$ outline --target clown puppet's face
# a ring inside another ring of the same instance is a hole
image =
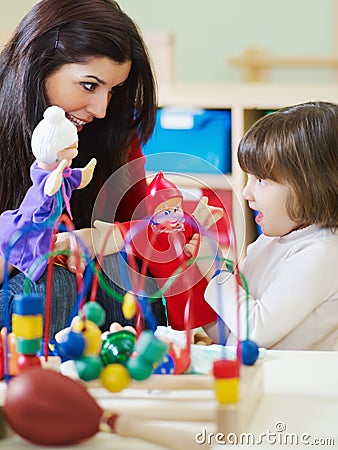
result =
[[[175,197],[169,199],[164,202],[159,204],[154,211],[153,220],[162,227],[167,229],[168,232],[180,229],[183,229],[184,213],[182,207],[182,199],[179,197]]]

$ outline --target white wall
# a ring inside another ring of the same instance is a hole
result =
[[[36,0],[0,0],[0,32],[10,32],[14,29],[16,25],[31,8],[35,4],[39,1]]]
[[[338,0],[120,0],[119,4],[139,25],[141,29],[150,31],[163,30],[173,32],[176,40],[176,79],[183,81],[214,81],[235,80],[241,77],[241,71],[225,63],[229,56],[238,55],[247,47],[257,46],[270,48],[277,56],[330,56],[336,51],[335,32],[335,4]],[[336,78],[332,70],[283,70],[274,71],[273,78],[290,80],[329,81]]]
[[[119,0],[120,5],[137,23],[142,31],[168,31],[174,33],[175,43],[175,78],[180,81],[201,81],[212,82],[241,79],[241,71],[225,63],[228,57],[240,54],[245,48],[255,46],[269,48],[277,56],[332,56],[337,50],[335,25],[338,0],[184,0]],[[0,0],[1,11],[0,18],[0,32],[13,30],[16,24],[38,0]],[[331,82],[337,78],[333,70],[326,69],[304,70],[293,70],[279,69],[272,72],[273,80]]]

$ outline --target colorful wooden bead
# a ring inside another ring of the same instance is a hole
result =
[[[86,319],[89,320],[93,322],[99,327],[103,325],[105,321],[106,317],[106,313],[102,306],[99,303],[91,301],[84,304],[83,308],[83,312],[85,316]]]
[[[99,356],[91,355],[86,356],[82,356],[74,360],[76,369],[80,378],[85,381],[89,381],[94,380],[98,378],[103,368],[101,360]]]
[[[12,328],[15,335],[22,338],[27,339],[34,339],[39,338],[41,339],[43,331],[43,323],[41,315],[24,315],[12,314]]]
[[[122,330],[104,335],[101,352],[101,356],[102,360],[105,365],[116,363],[120,363],[125,364],[134,350],[135,345],[136,337],[133,333],[127,330],[122,329]]]
[[[83,353],[85,355],[97,355],[100,353],[102,344],[101,337],[102,332],[98,326],[93,322],[89,320],[84,320],[86,321],[79,320],[72,326],[73,330],[78,332],[82,332],[84,336],[86,343],[85,349]]]
[[[237,403],[239,400],[239,360],[218,360],[214,361],[213,368],[213,373],[215,380],[215,395],[217,400],[219,404]]]
[[[110,364],[103,368],[99,378],[103,386],[107,389],[112,392],[120,392],[129,385],[130,380],[130,376],[128,371],[124,365],[120,364]]]
[[[241,354],[242,362],[245,365],[252,365],[257,361],[259,354],[259,348],[255,342],[251,340],[248,339],[246,340],[241,341],[240,346],[240,350]]]

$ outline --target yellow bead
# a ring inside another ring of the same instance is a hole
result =
[[[128,386],[130,379],[129,373],[125,366],[118,364],[108,364],[102,371],[99,378],[103,387],[112,392],[119,392]]]
[[[43,323],[41,315],[22,315],[12,314],[12,325],[13,333],[18,337],[26,339],[36,339],[42,337],[43,329]]]
[[[137,303],[134,294],[128,291],[125,295],[124,298],[122,306],[122,310],[125,318],[129,319],[133,318],[136,312],[136,307]]]
[[[99,327],[93,322],[89,320],[83,321],[81,320],[72,325],[72,329],[78,332],[82,332],[86,343],[85,349],[82,355],[97,355],[100,353],[102,344],[101,335],[102,333]]]

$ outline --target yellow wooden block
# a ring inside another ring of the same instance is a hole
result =
[[[215,395],[217,400],[220,404],[224,404],[235,403],[239,401],[239,379],[234,377],[235,378],[221,379],[215,379]]]
[[[42,337],[43,329],[43,325],[42,316],[40,315],[28,316],[30,315],[20,316],[22,315],[12,314],[12,325],[13,333],[18,337],[25,339],[36,339]]]

